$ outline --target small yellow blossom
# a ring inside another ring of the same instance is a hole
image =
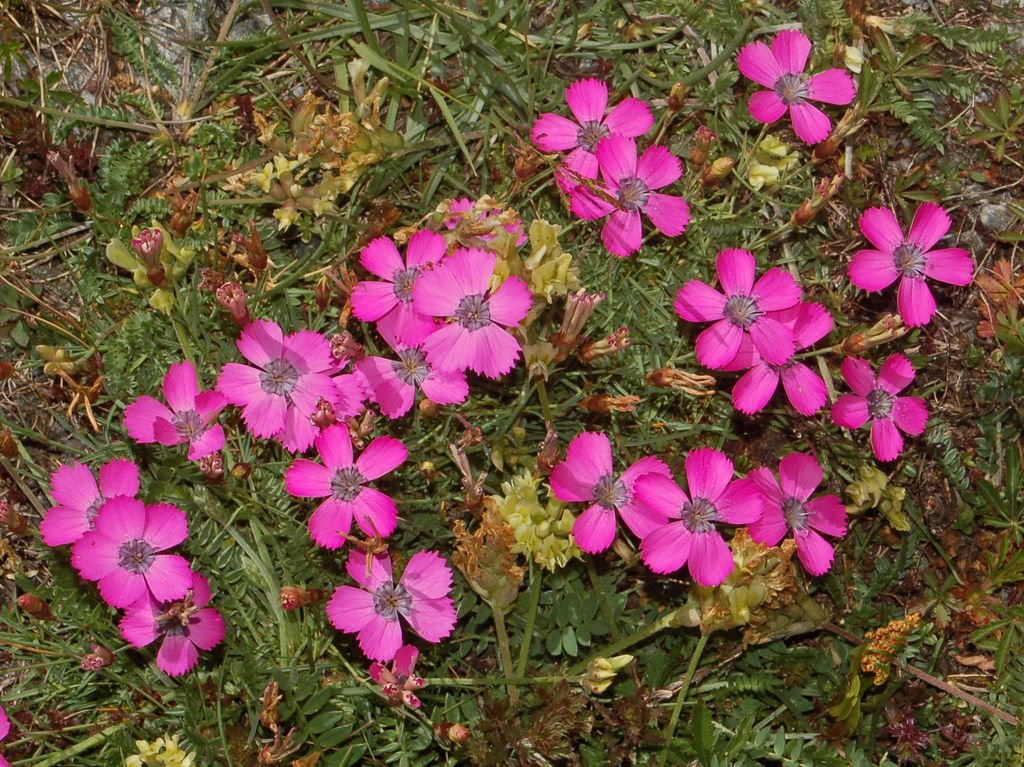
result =
[[[161,737],[152,742],[138,740],[135,745],[138,750],[137,754],[125,758],[125,767],[194,767],[196,756],[194,752],[188,753],[182,750],[178,744],[178,735]]]
[[[608,658],[600,657],[591,662],[588,667],[582,683],[583,687],[592,693],[599,694],[605,691],[610,685],[619,671],[633,661],[633,655],[624,654]]]
[[[861,73],[863,62],[863,54],[861,50],[855,46],[845,46],[844,57],[844,65],[850,70],[855,73]]]
[[[290,200],[289,203],[275,209],[273,213],[274,217],[278,220],[279,231],[286,231],[298,220],[299,214],[298,210]]]
[[[272,163],[266,163],[263,167],[261,171],[252,174],[251,179],[264,193],[269,193],[271,184],[274,177],[274,167]]]
[[[540,565],[552,571],[565,566],[571,558],[580,558],[581,554],[571,535],[574,519],[570,511],[547,490],[547,504],[541,502],[539,495],[540,480],[527,471],[501,486],[503,495],[491,497],[501,515],[514,531],[516,544],[513,550],[530,556]]]

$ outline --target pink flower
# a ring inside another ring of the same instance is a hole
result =
[[[351,295],[353,314],[360,320],[378,323],[378,329],[397,338],[405,345],[415,346],[435,329],[435,321],[416,312],[412,303],[413,286],[421,272],[432,268],[441,262],[445,254],[446,244],[444,237],[428,230],[421,230],[412,235],[406,247],[406,260],[403,262],[396,247],[390,238],[380,237],[369,243],[361,252],[360,260],[363,267],[384,281],[363,280],[356,285]]]
[[[374,556],[368,566],[365,552],[353,549],[350,554],[347,565],[348,574],[363,587],[341,586],[336,589],[326,608],[329,619],[336,629],[348,633],[358,633],[359,646],[370,660],[385,662],[395,657],[402,644],[401,616],[422,639],[436,644],[452,633],[456,620],[456,611],[449,596],[452,585],[452,571],[443,558],[435,551],[419,551],[410,558],[398,583],[394,584],[390,557],[387,553]]]
[[[715,322],[712,326],[701,333],[696,342],[696,354],[699,361],[709,369],[721,369],[736,359],[745,336],[749,336],[754,349],[767,363],[783,366],[793,356],[795,349],[793,330],[769,313],[790,308],[800,301],[801,289],[790,274],[777,267],[769,268],[755,284],[756,260],[751,252],[739,249],[725,249],[718,254],[717,271],[725,296],[701,281],[688,281],[678,292],[675,304],[676,313],[684,320],[692,322]]]
[[[258,319],[246,326],[237,342],[238,350],[253,366],[236,363],[225,363],[216,386],[230,403],[243,408],[243,418],[250,432],[260,438],[277,438],[289,452],[304,452],[312,443],[319,429],[309,420],[321,398],[335,404],[337,393],[330,376],[337,368],[328,341],[320,334],[307,330],[301,330],[285,337],[277,323]]]
[[[543,113],[534,123],[531,135],[534,144],[543,152],[555,152],[570,151],[563,161],[567,171],[555,174],[560,186],[567,194],[575,187],[577,178],[597,179],[598,161],[595,153],[597,144],[606,137],[614,135],[632,138],[643,135],[653,125],[653,116],[645,103],[633,97],[625,98],[607,114],[608,88],[604,82],[594,79],[583,79],[575,82],[566,89],[566,99],[575,121],[554,113]]]
[[[71,562],[86,580],[97,581],[101,595],[109,605],[120,608],[128,607],[150,592],[159,601],[175,600],[184,596],[191,582],[191,571],[188,561],[178,555],[160,553],[181,543],[187,537],[187,524],[184,512],[170,504],[145,505],[132,497],[118,496],[104,502],[95,519],[95,530],[86,533],[73,545]]]
[[[667,521],[668,517],[657,514],[638,500],[634,492],[635,483],[642,477],[653,472],[670,478],[670,470],[661,460],[653,456],[647,456],[635,462],[618,477],[614,475],[612,453],[608,437],[604,433],[582,432],[569,443],[565,459],[553,469],[550,478],[551,490],[559,500],[569,502],[586,502],[591,504],[576,520],[573,526],[573,534],[578,546],[585,552],[596,553],[606,550],[616,537],[616,512],[636,536],[641,538]]]
[[[6,738],[10,731],[10,723],[4,707],[0,704],[0,741]],[[0,753],[0,767],[10,767],[9,762]]]
[[[842,374],[854,393],[841,395],[832,407],[833,422],[842,427],[856,430],[871,420],[871,442],[874,455],[880,461],[893,461],[903,449],[903,439],[898,430],[914,436],[922,435],[928,419],[928,407],[923,398],[895,396],[913,381],[915,373],[910,361],[901,354],[893,354],[886,359],[880,370],[877,382],[868,362],[859,358],[846,358],[842,364]]]
[[[188,591],[182,600],[161,603],[148,594],[128,608],[120,623],[121,634],[133,647],[140,648],[163,638],[156,658],[157,666],[170,676],[179,676],[191,670],[199,660],[199,650],[210,651],[222,641],[225,631],[224,620],[217,610],[207,606],[211,597],[209,582],[205,577],[193,571]]]
[[[571,209],[574,214],[586,220],[595,220],[611,215],[602,230],[602,239],[606,247],[614,256],[626,257],[640,248],[642,238],[641,211],[661,233],[672,238],[684,232],[690,218],[688,205],[682,197],[663,194],[655,191],[674,183],[681,175],[681,162],[667,148],[656,145],[648,146],[638,163],[636,142],[631,138],[611,136],[600,141],[596,149],[596,156],[604,185],[600,195],[582,185],[576,187],[571,194]]]
[[[382,692],[387,698],[391,705],[407,705],[413,708],[419,708],[421,704],[414,692],[425,685],[425,681],[413,673],[419,650],[413,645],[403,645],[396,653],[390,669],[375,661],[369,666],[369,674],[381,687]]]
[[[394,529],[397,521],[397,509],[392,498],[365,484],[392,471],[406,459],[408,452],[400,440],[385,436],[375,438],[354,462],[352,442],[346,425],[335,424],[324,429],[316,439],[316,446],[324,463],[320,464],[307,459],[296,459],[286,471],[285,484],[287,492],[295,497],[326,498],[314,512],[307,526],[312,539],[325,548],[336,549],[344,543],[351,527],[353,516],[361,530],[368,536],[388,537]]]
[[[742,412],[752,415],[765,407],[776,391],[780,378],[789,401],[800,414],[810,416],[817,412],[827,401],[827,389],[820,376],[804,363],[793,358],[779,366],[764,361],[753,346],[748,336],[744,336],[737,357],[721,369],[728,371],[749,370],[737,380],[732,393],[733,406]],[[799,303],[787,309],[769,313],[771,317],[792,330],[795,350],[808,348],[827,335],[833,327],[832,317],[824,307],[815,303]]]
[[[673,573],[686,563],[694,580],[702,586],[714,586],[723,582],[734,568],[731,552],[714,523],[749,524],[761,516],[763,500],[759,488],[749,479],[733,480],[733,464],[721,451],[701,447],[687,454],[685,469],[690,497],[671,478],[660,474],[650,474],[637,482],[636,493],[639,500],[670,521],[646,535],[641,542],[642,559],[654,573]]]
[[[139,478],[137,465],[125,459],[113,459],[99,469],[99,487],[92,473],[85,465],[78,462],[68,465],[63,465],[52,474],[50,493],[56,505],[48,510],[40,525],[41,536],[47,546],[56,546],[74,543],[86,533],[94,529],[94,521],[100,508],[106,500],[120,496],[134,497],[139,489]]]
[[[532,304],[532,295],[527,285],[518,277],[509,277],[492,294],[487,287],[495,269],[496,255],[489,251],[462,248],[453,252],[440,267],[421,276],[412,291],[415,310],[426,315],[451,318],[452,322],[440,328],[425,339],[421,345],[428,363],[438,371],[452,372],[470,369],[491,378],[497,378],[511,370],[522,351],[519,342],[505,327],[515,327],[524,319]]]
[[[200,391],[196,371],[188,361],[172,364],[163,379],[163,391],[170,408],[153,397],[142,395],[125,409],[124,418],[125,427],[132,439],[141,443],[159,442],[167,447],[185,442],[189,444],[188,459],[197,460],[221,450],[224,444],[224,433],[220,424],[210,425],[227,403],[223,395],[215,391]]]
[[[420,389],[425,396],[438,405],[458,404],[464,402],[468,395],[468,385],[463,371],[440,371],[428,362],[420,345],[408,346],[382,332],[385,339],[396,353],[398,360],[374,356],[364,357],[355,363],[356,369],[365,381],[368,397],[379,405],[382,413],[392,419],[398,418],[408,412],[414,403],[416,388]]]
[[[794,132],[806,144],[816,144],[827,138],[831,130],[831,121],[822,111],[807,102],[811,100],[838,105],[850,104],[856,93],[855,83],[843,69],[829,69],[811,76],[805,74],[805,67],[813,44],[801,31],[786,30],[776,34],[770,48],[761,41],[748,44],[739,53],[737,63],[740,72],[749,79],[771,90],[757,92],[750,98],[749,109],[754,119],[763,123],[773,123],[789,112]]]
[[[959,248],[930,250],[949,230],[951,222],[946,212],[936,204],[926,202],[918,206],[906,238],[893,212],[885,208],[868,208],[862,215],[859,222],[862,233],[878,250],[864,249],[855,253],[848,269],[849,276],[854,285],[870,292],[880,291],[900,277],[897,300],[900,314],[908,327],[916,327],[928,324],[937,308],[924,277],[959,286],[971,284],[974,264],[969,251]]]
[[[817,531],[839,538],[846,534],[847,522],[845,507],[836,495],[827,495],[808,500],[822,481],[823,471],[813,456],[791,452],[780,461],[777,479],[769,469],[764,467],[751,471],[749,476],[761,490],[764,504],[761,518],[749,524],[748,528],[752,539],[769,546],[777,546],[788,531],[792,531],[800,560],[806,570],[813,575],[820,576],[830,569],[834,556],[834,548]]]

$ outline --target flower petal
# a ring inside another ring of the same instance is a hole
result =
[[[392,471],[404,462],[408,456],[408,452],[403,443],[399,440],[389,436],[381,436],[374,439],[367,447],[356,461],[356,466],[362,475],[368,480],[374,480]]]
[[[143,395],[126,407],[124,413],[124,426],[130,437],[138,443],[152,443],[157,441],[154,431],[154,423],[159,418],[169,421],[173,418],[174,414],[167,406],[152,397]]]
[[[843,537],[847,530],[847,513],[844,505],[837,495],[825,495],[811,500],[805,505],[808,512],[808,525],[826,534],[837,537]]]
[[[749,296],[753,289],[756,270],[756,260],[752,253],[742,249],[728,248],[721,251],[717,257],[717,271],[722,288],[727,296],[738,295]]]
[[[413,555],[409,560],[400,580],[401,584],[420,598],[435,599],[447,597],[450,593],[452,588],[453,574],[446,561],[435,551],[420,551]]]
[[[823,480],[824,473],[817,460],[810,455],[794,452],[783,457],[779,466],[779,480],[782,491],[789,496],[805,501],[810,497]]]
[[[790,117],[794,131],[801,140],[810,145],[817,144],[826,139],[831,131],[832,124],[828,116],[818,108],[807,102],[798,102],[790,105]]]
[[[689,206],[682,197],[651,192],[643,211],[659,232],[668,237],[678,236],[685,231],[690,220]]]
[[[827,400],[827,389],[821,377],[804,364],[799,362],[795,362],[782,371],[782,382],[788,399],[794,408],[802,415],[809,416],[813,415],[824,406]]]
[[[851,429],[857,429],[864,425],[870,418],[866,397],[850,394],[845,394],[840,396],[833,405],[831,413],[833,422],[840,427]]]
[[[604,433],[591,432],[582,432],[571,441],[567,449],[565,459],[555,466],[550,476],[550,486],[556,498],[568,502],[587,502],[595,499],[594,488],[600,479],[612,475],[613,469],[611,446],[608,438]]]
[[[930,278],[942,282],[959,286],[969,285],[973,278],[974,262],[968,250],[958,248],[951,248],[947,249],[933,250],[925,254],[925,274]]]
[[[183,675],[192,669],[198,661],[199,657],[197,648],[187,636],[165,636],[157,655],[156,660],[157,666],[171,677]]]
[[[653,572],[662,574],[674,572],[682,567],[686,563],[695,536],[687,528],[685,523],[680,521],[667,524],[657,529],[645,536],[641,543],[642,559]]]
[[[510,276],[491,295],[488,301],[491,320],[496,323],[509,327],[517,327],[527,315],[533,303],[533,297],[530,289],[524,281],[517,276]]]
[[[653,115],[645,102],[632,97],[627,97],[612,109],[604,120],[604,125],[613,134],[629,137],[637,137],[646,133],[653,124]]]
[[[718,369],[731,362],[736,358],[744,334],[741,328],[730,321],[723,319],[715,323],[701,333],[696,340],[695,346],[697,359],[706,367],[710,369]]]
[[[751,95],[748,104],[748,108],[751,115],[756,121],[768,124],[777,121],[786,114],[788,107],[774,91],[758,91]]]
[[[365,269],[376,276],[389,282],[393,280],[393,276],[396,271],[404,270],[405,265],[394,242],[390,238],[381,236],[373,240],[363,248],[360,254],[360,262]]]
[[[175,412],[195,410],[195,399],[199,392],[196,370],[187,360],[171,365],[165,375],[163,382],[163,389],[167,402]]]
[[[598,122],[602,120],[607,106],[608,96],[607,86],[603,81],[592,78],[585,78],[572,83],[566,90],[566,100],[572,113],[581,124],[589,122]]]
[[[678,290],[674,306],[677,314],[684,320],[692,322],[712,322],[723,319],[723,310],[727,301],[726,297],[705,283],[700,281],[693,280],[686,283]]]
[[[543,113],[533,124],[531,132],[531,138],[535,146],[542,152],[550,152],[567,151],[577,146],[580,126],[576,123],[563,116],[553,113]]]
[[[371,487],[364,487],[354,503],[354,515],[356,523],[366,536],[371,537],[378,536],[384,538],[389,536],[394,530],[397,524],[397,508],[393,498]]]
[[[939,206],[930,202],[924,202],[917,209],[910,227],[907,239],[918,246],[923,251],[928,251],[950,230],[951,220],[948,214]]]
[[[835,105],[847,105],[856,97],[856,86],[850,75],[842,69],[835,68],[823,71],[810,77],[807,84],[809,99]]]
[[[763,512],[764,496],[758,485],[750,477],[731,481],[719,497],[714,502],[721,520],[729,524],[750,524],[760,518]]]
[[[584,552],[594,554],[606,550],[612,543],[615,537],[616,525],[616,515],[613,510],[603,508],[600,504],[594,503],[576,518],[572,528],[573,536],[578,547]]]
[[[185,513],[177,507],[168,503],[160,503],[147,506],[145,510],[145,527],[141,537],[157,550],[161,551],[174,547],[185,540],[188,534],[188,527]]]
[[[619,257],[627,257],[638,250],[642,241],[642,232],[641,217],[639,211],[631,211],[615,210],[605,223],[602,229],[602,241],[610,253]]]
[[[869,292],[879,291],[891,285],[899,276],[895,265],[894,256],[890,253],[869,249],[862,249],[855,253],[847,269],[849,278],[854,285]]]
[[[732,393],[732,401],[735,408],[748,415],[756,413],[763,409],[771,399],[777,388],[780,374],[762,362],[755,365],[736,381]]]
[[[353,507],[351,503],[343,502],[331,497],[322,503],[313,513],[307,523],[307,528],[311,538],[317,545],[332,550],[340,548],[346,541],[346,536],[350,533],[353,514]]]
[[[896,353],[889,356],[884,362],[879,371],[878,380],[879,387],[891,394],[897,394],[911,384],[915,376],[915,372],[911,363],[904,355]]]
[[[635,141],[631,138],[620,136],[608,136],[598,143],[595,151],[603,179],[617,188],[619,181],[623,178],[637,175],[637,149]]]
[[[801,289],[792,274],[778,267],[772,267],[766,271],[754,285],[750,293],[757,297],[758,308],[763,311],[776,311],[789,308],[799,303],[801,296]]]
[[[849,357],[844,359],[841,365],[841,371],[846,382],[857,395],[865,397],[875,388],[876,380],[870,365],[866,360],[854,357]]]
[[[113,459],[101,467],[99,471],[99,486],[103,496],[108,499],[119,495],[134,496],[138,493],[140,487],[138,468],[135,463],[126,459]]]
[[[255,320],[246,325],[236,343],[240,352],[247,360],[260,367],[264,366],[272,359],[276,359],[281,357],[283,342],[283,334],[278,324],[267,320]]]
[[[660,189],[673,183],[679,179],[682,173],[681,163],[678,157],[662,145],[651,145],[645,151],[638,161],[636,173],[649,189]]]
[[[285,472],[285,488],[289,494],[296,497],[311,498],[326,497],[332,495],[331,483],[334,473],[331,469],[309,460],[300,458],[294,461]]]
[[[831,544],[813,530],[805,528],[794,532],[798,556],[803,566],[811,575],[818,576],[825,574],[831,567],[834,557],[834,550]]]
[[[685,470],[691,499],[703,498],[713,502],[724,492],[733,478],[734,467],[732,461],[721,451],[706,447],[690,450],[685,460]]]
[[[893,212],[887,208],[879,207],[873,207],[864,211],[859,220],[859,227],[863,235],[879,250],[891,254],[903,241],[903,232]]]
[[[897,305],[901,316],[907,326],[913,328],[928,324],[935,313],[936,307],[934,298],[924,279],[905,276],[900,281],[897,297]]]
[[[772,51],[765,43],[758,41],[744,46],[737,57],[737,66],[741,74],[758,84],[768,88],[773,88],[778,78],[782,76],[783,71]]]
[[[773,39],[771,45],[771,51],[783,73],[794,74],[803,74],[812,46],[810,39],[800,30],[782,30]]]
[[[767,363],[780,365],[789,361],[795,352],[795,347],[792,330],[768,315],[763,315],[754,321],[748,330],[752,343],[759,354]]]
[[[892,420],[885,418],[877,418],[872,421],[871,432],[871,440],[873,452],[876,458],[881,461],[890,461],[897,458],[903,447],[903,439],[896,428]]]
[[[705,533],[695,534],[692,539],[688,562],[688,568],[691,575],[698,584],[707,587],[719,585],[727,578],[734,568],[734,564],[731,552],[721,535],[717,530]]]
[[[926,426],[929,414],[928,408],[924,399],[915,397],[897,397],[893,406],[892,417],[897,427],[906,433],[915,436],[922,434]]]

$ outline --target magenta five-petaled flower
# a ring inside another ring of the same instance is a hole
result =
[[[702,586],[714,586],[723,582],[734,569],[732,554],[716,525],[722,522],[735,525],[748,524],[757,520],[762,512],[763,499],[759,488],[749,479],[733,479],[733,464],[722,452],[708,448],[692,450],[686,457],[685,470],[689,495],[669,476],[651,473],[637,481],[636,494],[639,500],[670,521],[645,536],[641,544],[642,559],[654,573],[671,573],[686,564],[694,580]]]
[[[329,342],[320,334],[303,329],[285,337],[278,323],[258,319],[244,328],[237,342],[238,350],[251,364],[228,363],[224,365],[216,386],[230,403],[243,408],[242,416],[250,432],[257,437],[278,439],[289,452],[302,452],[311,445],[319,430],[311,420],[322,398],[333,405],[338,405],[340,395],[331,377],[339,365],[332,355]]]
[[[737,58],[738,70],[747,78],[770,90],[756,92],[750,99],[749,110],[754,119],[763,123],[773,123],[789,112],[794,132],[806,144],[816,144],[827,138],[831,130],[831,121],[822,111],[808,102],[815,101],[838,105],[850,104],[856,94],[855,84],[847,72],[840,69],[829,69],[817,74],[809,76],[804,72],[813,43],[798,30],[786,30],[778,33],[772,41],[771,48],[759,41],[744,46]]]
[[[810,417],[827,402],[827,389],[819,374],[795,357],[780,365],[766,362],[754,347],[748,336],[744,336],[738,354],[732,362],[721,368],[726,371],[747,370],[733,386],[732,399],[734,407],[747,414],[759,412],[769,403],[781,380],[787,397],[797,412]],[[826,309],[817,303],[805,302],[783,310],[767,313],[773,318],[792,330],[794,346],[797,351],[810,347],[828,334],[833,326],[832,317]]]
[[[664,194],[656,191],[676,182],[682,174],[681,161],[663,146],[651,145],[637,160],[637,145],[633,139],[622,136],[609,136],[598,143],[596,153],[602,182],[594,191],[581,184],[571,191],[571,209],[574,214],[586,220],[594,220],[609,217],[602,230],[602,242],[613,255],[625,257],[637,251],[642,243],[642,212],[663,235],[673,237],[684,233],[690,218],[688,205],[682,197]]]
[[[404,645],[396,652],[390,669],[377,661],[372,662],[369,667],[369,675],[381,686],[381,690],[391,705],[407,705],[413,708],[420,708],[421,702],[414,692],[425,686],[425,681],[413,673],[418,656],[418,649],[411,645]]]
[[[382,281],[363,280],[356,285],[351,296],[353,313],[360,320],[377,323],[379,332],[395,338],[405,346],[416,346],[436,328],[435,320],[416,311],[413,306],[413,288],[421,272],[433,268],[441,262],[445,255],[446,243],[443,236],[428,230],[421,230],[411,236],[406,247],[406,258],[403,262],[395,245],[390,238],[380,237],[370,242],[362,251],[360,257],[361,265]]]
[[[850,429],[858,429],[870,420],[872,451],[879,461],[892,461],[902,452],[903,440],[900,430],[915,437],[923,433],[928,419],[927,403],[921,398],[897,396],[914,380],[915,373],[910,361],[901,354],[893,354],[884,361],[876,380],[869,363],[859,358],[846,358],[842,364],[842,374],[854,393],[841,395],[832,407],[832,418],[837,425]]]
[[[611,446],[608,438],[604,433],[584,432],[575,437],[568,446],[565,459],[555,467],[550,476],[550,484],[553,494],[561,501],[590,503],[587,508],[573,523],[573,536],[580,549],[589,553],[597,553],[605,550],[614,542],[617,514],[634,534],[640,538],[667,521],[667,517],[656,513],[637,500],[634,491],[635,483],[650,472],[670,476],[670,470],[659,458],[648,456],[636,461],[618,476],[614,473]]]
[[[137,465],[125,459],[113,459],[99,468],[99,486],[89,468],[79,462],[59,467],[51,476],[51,495],[56,505],[49,509],[40,525],[40,533],[45,544],[49,546],[72,544],[94,527],[94,521],[105,500],[120,496],[134,497],[139,491],[139,477]]]
[[[0,704],[0,741],[6,738],[10,731],[10,723],[4,707]],[[0,754],[0,767],[10,767],[9,762]]]
[[[357,634],[360,647],[370,660],[385,662],[395,657],[402,644],[402,630],[400,618],[408,623],[416,634],[428,642],[437,643],[452,633],[456,620],[455,607],[449,595],[452,587],[452,572],[445,560],[435,551],[419,551],[410,558],[398,582],[394,582],[389,554],[380,554],[371,558],[368,566],[366,553],[355,548],[350,554],[347,564],[347,572],[361,587],[339,586],[325,608],[331,623],[340,631]]]
[[[560,187],[568,193],[574,189],[579,178],[597,179],[599,168],[595,149],[601,140],[612,135],[633,138],[643,135],[653,124],[653,116],[645,103],[633,97],[626,98],[608,112],[608,88],[604,82],[594,79],[581,79],[569,86],[565,93],[567,103],[575,121],[554,113],[544,113],[535,121],[531,133],[532,142],[543,152],[570,152],[563,160],[565,169],[560,169],[556,176]]]
[[[385,537],[392,533],[397,523],[397,509],[392,498],[366,484],[393,470],[405,460],[408,454],[402,442],[389,436],[376,437],[358,458],[354,460],[352,442],[346,425],[335,424],[324,429],[316,439],[316,446],[324,464],[301,458],[294,461],[285,473],[286,492],[296,497],[325,498],[312,515],[307,526],[313,541],[326,548],[335,549],[343,545],[349,533],[353,518],[365,535]]]
[[[170,676],[179,676],[191,670],[199,660],[199,650],[210,651],[222,641],[225,633],[224,621],[217,610],[207,606],[211,597],[209,582],[201,575],[192,572],[192,579],[188,590],[182,599],[174,601],[158,601],[148,594],[129,607],[120,623],[121,635],[136,649],[162,639],[156,658],[157,666]]]
[[[892,210],[884,208],[870,208],[862,214],[859,223],[861,232],[878,250],[863,249],[855,253],[847,271],[854,285],[870,292],[880,291],[899,279],[897,302],[900,315],[908,327],[927,325],[936,310],[936,304],[925,278],[960,286],[969,285],[972,279],[974,264],[969,252],[961,248],[932,249],[947,233],[951,225],[949,215],[938,205],[925,202],[918,207],[906,237]]]
[[[520,342],[505,328],[515,328],[526,316],[532,304],[532,294],[526,283],[516,276],[508,277],[493,293],[489,288],[496,261],[495,253],[475,248],[462,248],[454,251],[439,267],[420,276],[413,289],[413,304],[416,311],[429,316],[450,319],[449,323],[432,333],[420,344],[427,362],[440,372],[455,372],[469,369],[491,378],[498,378],[511,370],[521,353]]]
[[[170,504],[144,505],[142,501],[124,496],[117,496],[104,502],[100,507],[94,522],[95,529],[86,533],[73,545],[71,561],[82,577],[91,581],[97,581],[101,595],[109,605],[120,608],[128,607],[150,592],[157,601],[171,601],[184,597],[192,581],[192,573],[188,561],[179,555],[162,553],[184,541],[187,536],[187,524],[184,512]]]
[[[812,494],[822,481],[823,471],[814,457],[800,453],[790,453],[780,461],[777,478],[766,466],[753,470],[748,475],[761,490],[764,500],[762,517],[749,524],[748,529],[752,539],[769,546],[776,546],[788,532],[792,533],[800,560],[806,570],[813,575],[820,576],[830,570],[834,556],[834,548],[819,533],[839,538],[845,536],[847,525],[845,506],[836,495],[826,495],[811,499]]]
[[[126,430],[135,441],[141,443],[158,442],[166,446],[189,443],[188,458],[195,461],[221,450],[224,444],[224,433],[221,425],[211,423],[228,402],[218,391],[200,391],[197,374],[190,362],[183,361],[171,365],[163,379],[163,392],[169,407],[152,397],[144,395],[137,399],[124,410],[124,422]]]
[[[770,268],[755,283],[756,263],[753,253],[739,249],[725,249],[717,257],[717,271],[725,296],[702,281],[689,281],[678,291],[675,306],[677,314],[685,321],[715,323],[699,335],[696,342],[696,354],[699,361],[709,369],[721,369],[733,362],[739,353],[744,338],[748,336],[753,347],[764,361],[773,365],[783,365],[791,359],[795,351],[794,330],[774,317],[772,313],[793,307],[800,301],[801,289],[791,274],[777,267]]]

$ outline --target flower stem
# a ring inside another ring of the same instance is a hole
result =
[[[646,626],[631,634],[602,648],[590,657],[579,662],[569,669],[568,676],[575,676],[584,672],[592,661],[600,657],[609,657],[615,655],[628,648],[643,641],[671,625],[675,619],[678,610],[672,610]]]
[[[533,633],[539,602],[543,569],[538,567],[534,572],[530,587],[530,599],[523,641],[520,652],[516,669],[516,676],[520,678],[525,677],[533,637]]]
[[[710,635],[702,633],[690,661],[669,720],[663,734],[665,744],[659,758],[659,767],[664,767],[667,763],[671,743],[688,690]]]
[[[545,380],[542,378],[538,378],[536,384],[536,389],[541,408],[542,416],[546,422],[551,422],[552,420]]]
[[[494,621],[502,671],[506,677],[512,677],[513,673],[513,667],[511,657],[510,646],[503,612],[492,607],[492,613]],[[510,703],[515,704],[518,697],[516,687],[511,684],[507,686]]]

